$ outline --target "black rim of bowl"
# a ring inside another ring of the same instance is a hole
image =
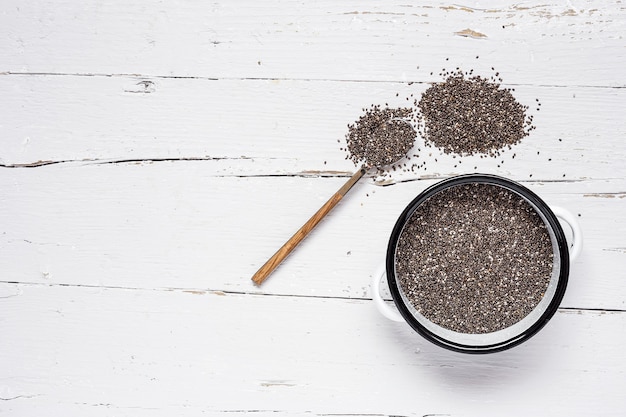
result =
[[[468,174],[450,178],[437,183],[428,188],[418,195],[405,209],[399,217],[392,231],[387,249],[386,266],[388,284],[395,304],[400,313],[413,329],[428,340],[440,346],[454,351],[466,353],[490,353],[505,350],[524,342],[537,333],[550,319],[558,309],[566,289],[569,272],[569,256],[567,242],[562,228],[557,218],[547,204],[533,192],[520,184],[508,179],[494,175],[482,174]],[[506,340],[494,344],[477,346],[457,343],[446,339],[432,332],[419,323],[402,300],[395,274],[395,251],[398,240],[404,226],[418,206],[435,194],[450,187],[471,183],[490,184],[503,187],[519,194],[535,205],[544,216],[555,235],[560,256],[560,273],[556,290],[546,310],[530,327],[518,334]]]

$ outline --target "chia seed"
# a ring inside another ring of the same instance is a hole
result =
[[[382,108],[378,106],[372,106],[368,109],[364,109],[364,114],[353,124],[348,125],[348,131],[346,137],[348,156],[357,166],[363,164],[369,167],[382,168],[393,164],[406,156],[413,146],[417,134],[409,119],[415,114],[411,108]]]
[[[550,282],[553,266],[553,253],[551,241],[547,228],[535,210],[525,199],[513,192],[498,186],[487,184],[466,184],[445,189],[426,200],[411,215],[400,235],[396,250],[396,272],[401,289],[415,309],[427,319],[440,326],[457,332],[473,334],[489,333],[509,327],[526,317],[540,302]]]
[[[435,84],[426,90],[417,104],[420,134],[429,143],[442,149],[446,153],[454,153],[462,155],[472,155],[478,153],[496,156],[505,148],[518,143],[533,130],[532,117],[526,115],[527,106],[521,105],[512,94],[513,90],[500,87],[499,78],[492,77],[488,79],[480,76],[469,76],[472,72],[464,73],[460,70],[450,72],[443,70],[441,74],[447,77],[444,82]]]

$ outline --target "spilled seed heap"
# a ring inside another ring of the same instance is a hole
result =
[[[382,108],[378,106],[372,106],[368,109],[364,109],[364,114],[353,124],[348,125],[348,132],[346,137],[348,156],[356,165],[363,164],[369,167],[381,168],[392,165],[406,156],[413,146],[416,136],[416,131],[409,120],[413,115],[413,110],[409,108]]]
[[[438,147],[445,153],[462,156],[477,155],[481,157],[496,157],[519,142],[534,129],[533,116],[526,113],[529,107],[519,103],[513,95],[514,89],[502,88],[498,72],[489,77],[473,76],[473,70],[464,72],[458,68],[454,71],[441,70],[440,75],[445,78],[443,82],[433,84],[418,99],[414,99],[413,107],[391,109],[373,105],[353,124],[348,125],[346,159],[350,159],[357,165],[363,164],[379,168],[379,175],[385,175],[391,170],[401,169],[405,171],[425,168],[426,160],[408,165],[406,160],[399,164],[393,164],[404,156],[419,158],[418,154],[410,155],[406,154],[413,146],[418,131],[426,145]],[[537,111],[541,104],[537,99]]]
[[[400,235],[396,251],[396,273],[402,290],[410,302],[426,319],[447,329],[462,333],[477,334],[493,332],[513,325],[529,314],[542,299],[551,278],[553,263],[553,249],[547,229],[540,217],[528,202],[515,193],[495,185],[473,183],[444,189],[421,204],[411,216]]]
[[[518,143],[533,130],[532,117],[526,115],[527,106],[521,105],[512,94],[513,90],[500,87],[497,76],[489,78],[471,75],[473,70],[465,73],[460,70],[447,72],[441,74],[447,77],[444,82],[435,84],[426,90],[419,101],[414,100],[418,110],[419,130],[426,143],[440,148],[446,153],[465,155],[481,154],[491,156],[498,156],[502,150]]]

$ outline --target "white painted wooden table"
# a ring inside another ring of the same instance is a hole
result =
[[[490,2],[460,4],[441,2],[224,2],[96,1],[23,2],[6,0],[0,10],[0,416],[351,415],[542,416],[625,415],[626,328],[626,5],[620,1]],[[371,302],[370,280],[383,257],[388,236],[399,213],[422,189],[446,177],[475,171],[498,174],[521,182],[550,203],[566,207],[578,216],[585,235],[583,253],[572,266],[568,290],[558,313],[537,336],[510,351],[484,356],[456,354],[430,344],[404,324],[390,322],[378,314]],[[496,69],[521,103],[530,105],[537,129],[501,160],[455,159],[428,148],[426,171],[394,175],[385,183],[365,178],[260,288],[249,280],[254,272],[355,170],[339,149],[347,128],[369,104],[401,105],[439,80],[439,69],[458,67],[488,76]]]

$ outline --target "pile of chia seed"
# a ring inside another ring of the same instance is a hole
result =
[[[406,160],[401,164],[394,164],[405,156],[413,147],[418,130],[426,145],[441,148],[443,152],[461,156],[475,155],[496,157],[519,142],[535,129],[532,115],[527,115],[528,106],[520,104],[513,95],[514,89],[502,88],[498,72],[489,78],[473,75],[473,70],[464,72],[458,68],[454,71],[442,70],[443,82],[435,83],[413,102],[414,108],[382,108],[374,104],[354,123],[348,125],[346,159],[350,159],[356,164],[379,168],[379,174],[402,167],[406,171]],[[414,163],[408,168],[412,171],[424,167],[425,161]],[[541,103],[537,101],[538,111]]]
[[[421,204],[410,217],[400,235],[396,250],[396,274],[401,288],[411,304],[427,319],[440,326],[458,332],[472,334],[490,333],[511,326],[526,317],[540,302],[549,284],[553,267],[553,251],[550,236],[544,223],[533,207],[524,199],[512,191],[491,184],[466,184],[444,189]]]
[[[364,109],[364,114],[353,124],[348,125],[348,131],[346,135],[347,149],[349,153],[348,157],[357,165],[363,164],[368,167],[375,167],[380,169],[384,167],[393,165],[406,156],[413,146],[417,134],[410,120],[414,113],[411,108],[382,108],[378,106],[372,106],[368,109]]]
[[[418,108],[419,127],[420,133],[427,143],[442,149],[446,153],[453,153],[463,155],[483,154],[497,157],[503,149],[518,143],[533,129],[531,116],[526,115],[527,106],[521,105],[512,94],[512,89],[501,88],[496,77],[484,78],[480,76],[471,76],[472,71],[465,73],[458,70],[454,72],[443,72],[447,77],[444,82],[434,84],[423,93],[420,100],[415,102]]]

